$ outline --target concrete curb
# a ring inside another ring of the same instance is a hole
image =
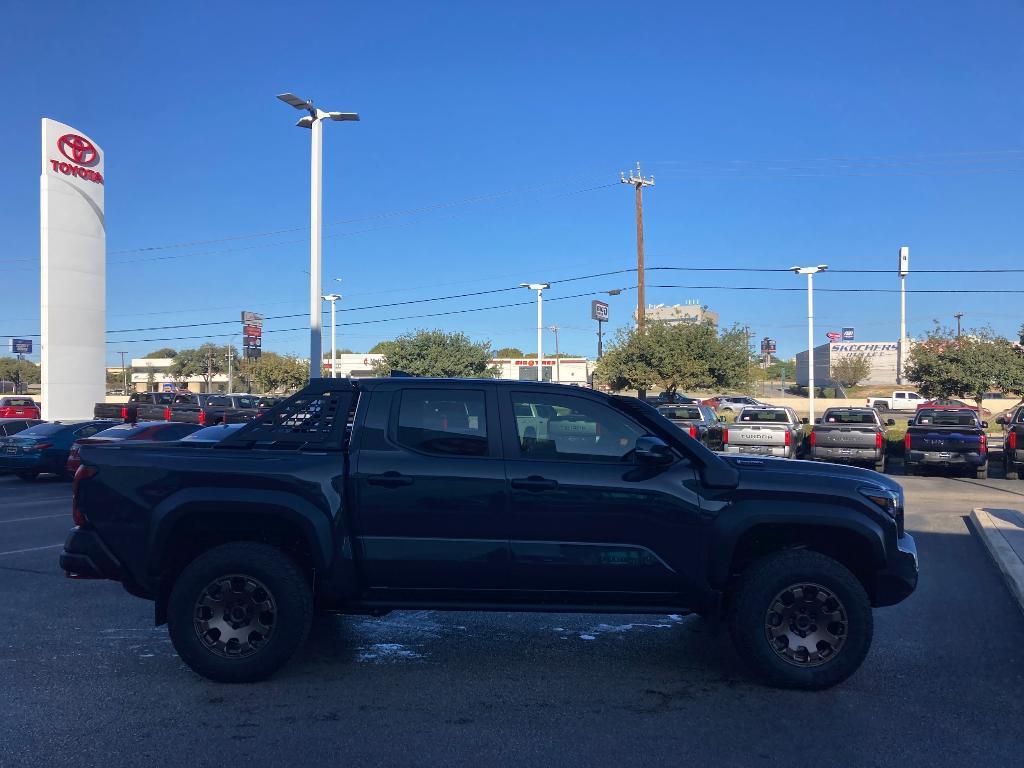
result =
[[[1024,558],[1024,552],[1018,553],[1008,540],[1007,533],[1014,529],[1014,524],[999,517],[994,517],[986,508],[975,508],[971,514],[971,520],[986,548],[1002,574],[1011,593],[1015,598],[1022,611],[1024,611]]]

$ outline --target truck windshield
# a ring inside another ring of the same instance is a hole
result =
[[[740,413],[739,421],[744,422],[764,422],[789,423],[789,417],[786,411],[782,410],[745,410]]]
[[[658,409],[661,414],[670,419],[689,420],[701,420],[701,413],[698,407],[689,407],[667,406]]]
[[[851,424],[875,424],[875,417],[872,412],[836,411],[826,411],[823,419],[823,423]]]

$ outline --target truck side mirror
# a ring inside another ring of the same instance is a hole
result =
[[[990,424],[986,421],[982,421],[981,424],[982,428],[984,429],[988,429],[989,425]]]
[[[671,449],[661,438],[650,435],[646,435],[637,438],[635,446],[635,455],[639,463],[655,465],[667,465],[673,463],[674,457]]]
[[[891,418],[887,419],[886,424],[888,426],[895,426],[896,423],[894,419]]]
[[[1000,425],[1004,425],[1008,422],[1006,422],[1006,418],[1003,416],[998,416],[996,419],[996,423]]]
[[[801,423],[805,425],[809,424],[809,419],[808,417],[804,417],[800,419]],[[820,421],[820,419],[816,419],[816,423]]]

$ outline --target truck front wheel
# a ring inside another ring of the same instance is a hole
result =
[[[740,577],[730,613],[731,634],[738,653],[756,674],[768,683],[777,687],[813,690],[826,688],[842,682],[859,668],[869,649],[873,633],[873,617],[868,597],[859,581],[840,563],[822,554],[807,550],[785,550],[765,557],[749,566]]]
[[[186,566],[174,583],[168,604],[168,627],[172,642],[181,659],[200,675],[219,682],[237,683],[258,681],[269,676],[286,663],[307,637],[312,620],[313,604],[310,586],[297,564],[279,549],[261,543],[235,542],[210,549]]]

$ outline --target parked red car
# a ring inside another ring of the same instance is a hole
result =
[[[139,424],[120,424],[111,427],[90,437],[77,440],[72,444],[66,465],[67,472],[73,475],[81,464],[80,449],[83,444],[105,443],[124,440],[171,441],[178,440],[200,429],[199,425],[174,422],[144,422]]]
[[[18,396],[9,396],[5,397],[0,397],[0,418],[21,418],[38,419],[42,417],[38,406],[30,397]]]
[[[956,399],[948,398],[937,398],[935,399],[923,402],[917,405],[917,412],[923,409],[942,410],[962,410],[966,409],[971,410],[977,413],[979,410],[977,405],[972,405]],[[987,409],[982,409],[982,415],[989,415],[992,413]]]

